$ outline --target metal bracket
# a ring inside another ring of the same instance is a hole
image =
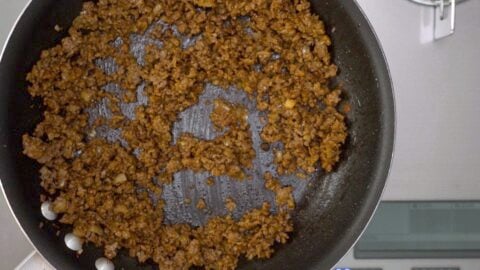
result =
[[[455,17],[456,5],[466,0],[409,0],[415,3],[426,6],[430,6],[434,8],[434,30],[433,36],[435,40],[441,39],[445,37],[449,36],[453,34],[455,30]]]

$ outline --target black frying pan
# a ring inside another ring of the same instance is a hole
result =
[[[384,56],[373,31],[355,1],[349,0],[312,0],[312,8],[324,21],[333,40],[333,51],[334,61],[340,68],[338,80],[342,85],[352,109],[348,115],[349,137],[340,164],[333,173],[320,176],[307,191],[300,202],[294,216],[295,230],[289,243],[278,247],[274,257],[266,261],[240,262],[239,269],[329,269],[342,257],[360,235],[375,210],[382,192],[388,172],[392,155],[394,136],[394,105],[391,81]],[[81,9],[82,0],[33,0],[19,20],[9,40],[0,63],[0,175],[3,189],[15,216],[28,237],[42,255],[57,269],[94,269],[94,261],[102,255],[102,250],[89,245],[79,257],[65,246],[63,236],[72,228],[60,225],[61,234],[56,236],[56,225],[45,220],[41,215],[39,197],[41,193],[38,176],[39,165],[22,154],[21,134],[31,132],[42,116],[39,100],[32,100],[26,91],[27,85],[25,77],[39,57],[41,51],[55,45],[67,33],[54,31],[55,24],[68,26]],[[157,269],[153,264],[140,264],[134,259],[121,252],[114,261],[116,269]],[[45,223],[42,229],[38,227],[41,222]]]

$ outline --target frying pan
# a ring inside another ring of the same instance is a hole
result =
[[[331,51],[340,73],[335,83],[341,85],[345,92],[344,97],[351,107],[348,117],[349,138],[344,148],[341,161],[333,173],[318,175],[300,197],[294,215],[295,232],[291,236],[289,243],[276,247],[276,252],[271,259],[262,261],[241,261],[238,269],[329,269],[346,253],[360,235],[376,209],[389,171],[394,142],[394,105],[391,81],[387,64],[380,46],[370,25],[355,1],[351,0],[312,0],[312,9],[325,23],[333,42]],[[80,257],[65,246],[63,236],[71,231],[71,227],[53,222],[46,222],[40,211],[40,196],[42,192],[38,175],[39,165],[22,154],[21,135],[32,131],[42,118],[41,100],[31,99],[26,90],[28,86],[25,77],[39,57],[42,50],[52,47],[66,35],[66,31],[55,32],[54,26],[58,24],[67,28],[81,10],[83,0],[33,0],[27,7],[18,21],[3,52],[0,64],[0,177],[4,193],[19,224],[39,253],[57,269],[94,269],[94,261],[102,255],[102,250],[87,243]],[[153,263],[140,264],[121,251],[114,261],[116,269],[157,269]]]

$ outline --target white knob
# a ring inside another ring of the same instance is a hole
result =
[[[95,261],[95,266],[97,270],[114,270],[114,264],[109,260],[107,258],[101,257]]]
[[[51,202],[47,201],[46,201],[42,203],[41,208],[41,212],[44,217],[48,220],[52,221],[56,219],[57,217],[57,213],[56,213],[52,210],[52,206]]]
[[[66,246],[70,249],[75,251],[79,251],[82,250],[82,246],[83,242],[80,238],[76,236],[72,233],[67,233],[69,234],[66,234],[64,239]]]

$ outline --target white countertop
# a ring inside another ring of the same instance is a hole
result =
[[[383,46],[391,71],[395,90],[397,125],[395,151],[393,164],[384,196],[386,200],[480,199],[480,141],[477,137],[480,132],[480,55],[479,47],[480,41],[480,0],[470,0],[457,6],[456,30],[454,35],[438,41],[421,44],[421,36],[430,32],[425,25],[431,23],[432,9],[420,7],[406,0],[361,0],[360,3],[375,29]]]
[[[426,36],[431,30],[429,25],[432,14],[430,9],[420,7],[406,0],[358,0],[376,30],[384,50],[391,70],[395,91],[397,118],[397,130],[394,160],[387,186],[384,195],[384,200],[480,199],[480,182],[477,177],[480,173],[480,140],[476,138],[480,132],[480,48],[480,0],[471,0],[459,5],[457,9],[457,27],[454,36],[435,42],[426,42]],[[5,200],[0,198],[0,269],[12,269],[33,249],[21,233],[7,207]],[[28,0],[0,0],[0,45],[3,44],[16,18]]]

